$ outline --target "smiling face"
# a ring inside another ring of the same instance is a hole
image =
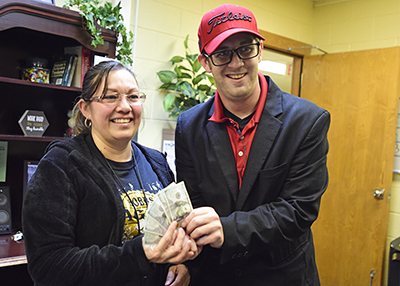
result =
[[[91,133],[95,143],[99,150],[110,149],[123,149],[130,145],[130,141],[137,131],[141,121],[142,109],[142,103],[139,101],[130,104],[127,100],[125,96],[139,91],[136,79],[129,71],[122,69],[111,71],[108,76],[106,94],[123,95],[121,100],[115,106],[106,104],[96,100],[88,102],[81,100],[79,106],[84,116],[91,121]],[[93,97],[101,97],[104,87],[104,77],[102,82]]]
[[[215,80],[218,91],[223,101],[237,102],[247,100],[252,97],[257,98],[257,101],[260,94],[260,89],[258,79],[258,64],[261,60],[263,47],[261,42],[260,49],[260,54],[255,58],[244,60],[240,59],[236,53],[233,54],[232,61],[228,64],[221,66],[214,66],[212,62],[203,55],[198,56],[200,62],[207,72],[212,73]],[[239,33],[231,36],[221,43],[213,53],[228,50],[233,50],[238,48],[255,42],[254,35],[247,33]]]

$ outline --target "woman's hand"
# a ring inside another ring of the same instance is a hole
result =
[[[181,227],[177,229],[177,222],[175,221],[170,224],[170,225],[164,235],[158,243],[157,245],[143,245],[144,251],[147,258],[150,262],[157,263],[166,263],[179,264],[190,259],[193,259],[198,252],[196,243],[192,242]]]
[[[180,265],[175,265],[170,267],[167,276],[165,283],[166,286],[185,286],[189,285],[190,281],[190,275],[188,270],[186,266],[182,264],[178,264]]]
[[[201,252],[203,248],[203,246],[202,245],[198,245],[192,238],[191,243],[191,248],[190,250],[195,254],[188,260],[194,260]],[[185,234],[185,240],[190,240],[190,236],[186,233]]]

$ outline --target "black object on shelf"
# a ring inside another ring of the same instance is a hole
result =
[[[400,237],[391,242],[390,246],[389,263],[389,269],[388,286],[399,286],[400,284]]]

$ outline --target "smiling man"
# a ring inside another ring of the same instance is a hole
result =
[[[185,181],[195,210],[181,224],[203,250],[192,266],[192,285],[264,285],[273,286],[320,285],[315,259],[311,226],[318,216],[321,197],[328,185],[327,159],[328,147],[327,134],[330,122],[330,113],[308,101],[284,92],[267,76],[263,76],[258,70],[258,65],[261,60],[264,39],[258,30],[256,20],[252,12],[244,7],[226,4],[204,14],[198,32],[200,53],[199,60],[205,70],[214,76],[217,88],[215,96],[207,102],[196,106],[179,116],[176,129],[176,164],[178,181]]]

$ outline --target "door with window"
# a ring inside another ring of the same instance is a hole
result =
[[[302,56],[298,56],[288,53],[277,51],[272,50],[264,47],[262,55],[262,60],[259,64],[259,71],[265,75],[270,76],[274,82],[278,85],[280,89],[286,92],[290,93],[294,95],[299,95],[300,76],[302,60]]]

